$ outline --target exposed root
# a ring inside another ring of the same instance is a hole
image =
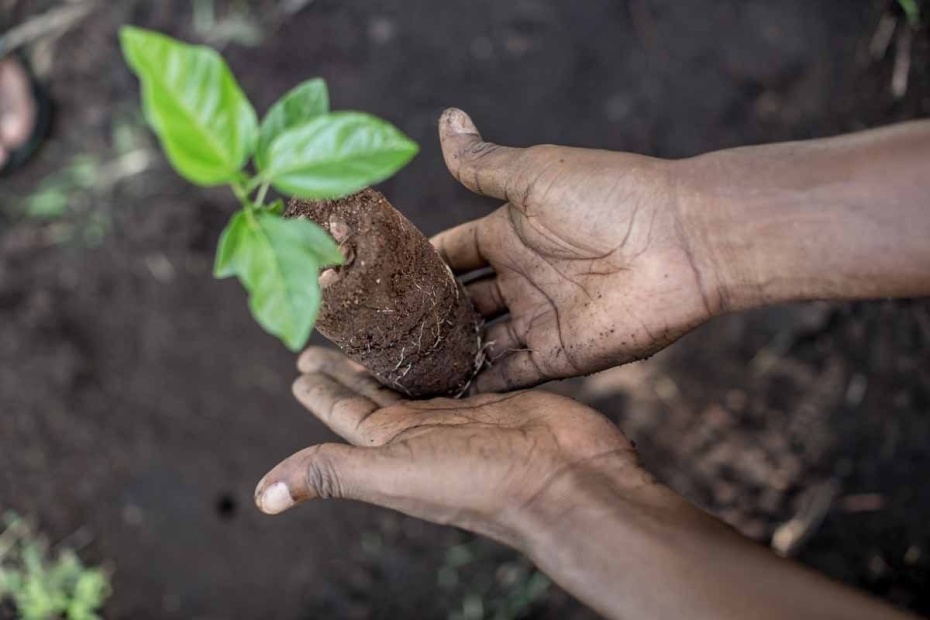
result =
[[[473,370],[469,378],[462,388],[454,396],[454,398],[460,398],[466,394],[477,376],[486,366],[490,365],[490,358],[487,352],[494,343],[494,341],[490,341],[482,342],[482,324],[478,323],[476,327],[477,351],[474,361]]]

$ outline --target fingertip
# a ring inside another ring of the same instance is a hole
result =
[[[440,126],[441,134],[452,135],[460,135],[465,134],[478,135],[479,133],[477,128],[468,114],[461,109],[450,107],[445,110],[442,115],[440,121]]]
[[[326,361],[327,349],[316,346],[311,346],[304,350],[298,358],[297,367],[300,372],[305,373],[309,373],[318,371],[324,366]]]
[[[300,401],[302,396],[307,390],[307,380],[308,374],[300,374],[292,383],[291,387],[292,395],[296,397]]]
[[[274,515],[282,513],[292,507],[296,504],[291,492],[286,483],[281,481],[269,482],[265,477],[259,483],[256,488],[255,495],[255,502],[260,511],[268,515]]]

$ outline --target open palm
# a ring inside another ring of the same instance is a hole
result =
[[[559,483],[617,473],[627,486],[652,485],[652,478],[639,467],[632,445],[606,417],[579,403],[551,393],[527,391],[504,395],[479,395],[464,399],[408,400],[378,383],[363,368],[337,352],[313,346],[303,353],[298,364],[303,375],[293,384],[296,398],[325,424],[352,445],[333,443],[312,446],[286,459],[261,480],[256,491],[257,504],[264,512],[277,513],[305,500],[336,497],[370,502],[435,522],[454,524],[516,545],[518,522]]]
[[[548,380],[586,374],[650,355],[713,315],[712,283],[704,281],[681,221],[673,162],[629,154],[544,145],[517,150],[484,142],[467,115],[455,109],[446,112],[439,124],[445,162],[454,176],[471,190],[507,201],[501,208],[486,217],[441,233],[432,241],[458,275],[489,267],[494,271],[466,286],[478,311],[488,320],[504,317],[489,327],[486,334],[491,364],[476,380],[479,391],[501,391],[538,384]]]

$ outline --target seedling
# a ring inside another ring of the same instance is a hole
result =
[[[124,56],[141,80],[144,112],[178,174],[200,186],[228,185],[241,203],[219,240],[214,272],[217,278],[237,276],[249,293],[252,313],[261,325],[295,351],[303,348],[319,315],[318,330],[372,372],[382,383],[411,396],[462,393],[483,361],[477,316],[464,292],[429,241],[379,193],[367,187],[394,174],[414,157],[419,147],[389,123],[362,112],[330,112],[327,85],[318,78],[301,84],[272,106],[260,125],[253,109],[220,56],[211,49],[184,44],[157,33],[126,27],[121,33]],[[265,203],[270,187],[294,199],[285,212],[282,200]]]
[[[344,258],[328,233],[309,219],[282,219],[283,201],[266,202],[270,187],[295,198],[330,199],[348,195],[393,175],[414,157],[419,147],[390,123],[365,113],[350,111],[330,112],[328,89],[323,79],[312,79],[294,88],[271,107],[260,124],[255,111],[221,56],[210,48],[182,43],[162,34],[126,26],[120,32],[124,57],[141,82],[143,111],[175,170],[190,182],[205,187],[228,185],[241,204],[221,235],[213,274],[218,278],[237,276],[249,293],[250,310],[261,325],[295,351],[306,345],[319,310],[321,297],[317,277],[320,267],[340,265]]]
[[[112,592],[109,577],[102,569],[85,566],[72,549],[61,549],[54,557],[50,551],[48,541],[25,520],[13,514],[3,516],[0,531],[0,604],[10,602],[21,620],[48,620],[54,618],[70,620],[99,620],[98,612],[104,605]]]

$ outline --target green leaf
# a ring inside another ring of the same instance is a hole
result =
[[[256,113],[220,55],[210,48],[185,44],[161,34],[132,27],[123,27],[119,33],[126,61],[141,80],[143,108],[147,120],[160,139],[170,161],[179,174],[195,184],[209,186],[236,181],[242,176],[240,171],[254,150],[258,134]]]
[[[30,218],[46,220],[58,219],[64,216],[70,202],[69,195],[59,187],[54,186],[50,187],[43,187],[37,192],[27,199],[25,213]]]
[[[391,124],[367,114],[356,112],[337,112],[320,116],[302,125],[286,131],[272,142],[264,162],[258,162],[262,177],[282,193],[301,198],[312,199],[332,198],[346,195],[388,178],[409,162],[418,150],[417,145]]]
[[[279,216],[283,214],[285,210],[285,206],[283,200],[277,199],[267,206],[268,212]]]
[[[919,28],[921,19],[920,14],[920,10],[916,0],[898,0],[898,3],[905,14],[909,25],[914,29]]]
[[[268,112],[262,122],[256,157],[256,162],[260,165],[267,161],[267,152],[273,140],[286,131],[306,123],[315,117],[329,112],[329,95],[325,80],[318,78],[314,78],[303,83],[293,89],[281,98]]]
[[[253,316],[265,330],[281,339],[291,350],[298,351],[306,344],[318,313],[321,297],[317,280],[321,266],[342,263],[342,257],[337,246],[325,231],[311,221],[302,219],[283,219],[270,213],[240,211],[232,219],[223,234],[217,256],[216,271],[218,277],[236,274],[250,295],[249,303]]]
[[[234,263],[238,248],[242,245],[244,239],[249,234],[245,211],[239,210],[230,220],[222,232],[218,243],[214,266],[214,278],[221,279],[236,275],[237,271]]]

